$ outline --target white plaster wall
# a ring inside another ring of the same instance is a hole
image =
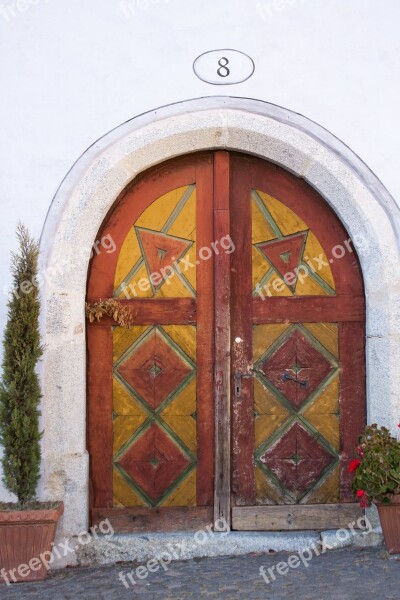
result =
[[[400,155],[400,140],[396,116],[400,102],[400,60],[398,26],[400,15],[400,2],[394,0],[125,0],[125,10],[120,0],[3,0],[0,4],[0,250],[0,280],[2,288],[9,284],[9,250],[15,248],[14,233],[16,221],[21,218],[38,237],[51,200],[61,181],[73,163],[86,148],[106,132],[136,115],[152,108],[190,98],[221,93],[262,99],[301,113],[325,127],[341,139],[369,165],[400,204],[400,175],[397,163]],[[242,84],[225,87],[211,86],[197,79],[191,70],[194,58],[206,50],[224,47],[239,49],[251,55],[257,65],[254,76]],[[0,336],[5,322],[5,295],[0,293]]]

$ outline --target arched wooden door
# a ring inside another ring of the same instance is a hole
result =
[[[235,529],[296,529],[343,526],[357,511],[350,493],[348,464],[365,420],[364,328],[365,312],[360,267],[345,230],[320,196],[301,180],[275,166],[255,158],[219,151],[178,159],[146,173],[125,190],[106,219],[97,240],[109,239],[108,251],[98,243],[89,270],[88,299],[92,303],[102,298],[113,298],[128,307],[136,323],[128,330],[104,318],[88,325],[88,442],[91,470],[91,507],[92,523],[108,516],[119,531],[195,529],[222,518]]]

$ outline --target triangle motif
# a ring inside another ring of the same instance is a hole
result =
[[[161,274],[162,280],[156,284],[152,282],[154,289],[158,290],[163,284],[168,277],[168,268],[174,268],[173,263],[181,258],[193,243],[192,241],[172,236],[162,232],[153,231],[135,226],[135,229],[149,276],[153,273]],[[166,269],[165,275],[163,276],[164,271],[161,269]]]
[[[265,242],[262,242],[256,245],[259,250],[275,269],[283,279],[287,273],[294,273],[299,266],[303,256],[308,231],[304,231],[293,235]],[[297,276],[294,284],[288,285],[293,293],[297,282]]]

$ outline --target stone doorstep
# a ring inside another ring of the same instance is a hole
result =
[[[133,562],[143,564],[152,559],[164,556],[165,561],[182,560],[206,557],[245,555],[251,553],[263,553],[283,551],[295,553],[309,550],[323,552],[348,546],[361,547],[375,547],[384,543],[381,528],[377,527],[368,532],[359,531],[352,533],[348,530],[331,530],[319,532],[307,531],[281,532],[241,532],[217,533],[205,531],[193,532],[114,534],[111,538],[101,535],[95,537],[87,535],[87,542],[82,544],[76,536],[69,540],[69,548],[74,549],[65,557],[55,559],[51,565],[52,571],[69,566],[87,566],[110,565],[120,562]],[[60,538],[55,544],[62,554],[65,540]]]

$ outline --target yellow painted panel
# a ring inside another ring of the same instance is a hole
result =
[[[129,329],[122,327],[115,327],[113,330],[113,362],[119,359],[124,353],[139,337],[149,326],[143,325],[145,326],[135,326]]]
[[[270,415],[260,415],[255,418],[255,449],[258,449],[260,445],[264,443],[283,423],[287,417],[280,415]]]
[[[335,357],[338,358],[339,355],[338,350],[338,327],[336,323],[316,323],[318,324],[310,323],[306,323],[302,325]]]
[[[290,325],[285,323],[283,324],[274,324],[256,325],[253,330],[253,355],[254,361],[257,361],[278,338],[281,335],[287,330]]]
[[[284,281],[280,276],[275,274],[271,277],[263,291],[266,296],[273,296],[273,297],[277,296],[282,297],[293,296],[293,294],[289,287],[286,285]]]
[[[269,263],[253,245],[252,250],[252,278],[253,288],[260,282],[263,277],[271,268]]]
[[[114,468],[113,473],[113,506],[117,508],[147,506],[144,502],[129,486],[117,471]]]
[[[337,466],[331,474],[327,478],[319,487],[312,491],[311,495],[305,498],[305,502],[308,504],[320,504],[339,503],[339,466]]]
[[[270,390],[262,385],[262,384],[255,376],[254,381],[254,404],[256,412],[260,415],[273,415],[282,417],[284,420],[288,414],[287,410],[283,406],[276,398]]]
[[[196,243],[194,243],[189,250],[178,263],[177,263],[182,272],[183,277],[187,279],[195,291],[196,289]]]
[[[191,240],[196,240],[196,190],[194,190],[174,222],[167,232],[167,234]]]
[[[134,228],[132,226],[122,245],[118,258],[114,282],[114,290],[116,290],[135,264],[141,256],[141,251]]]
[[[162,418],[191,451],[195,452],[197,447],[197,439],[196,420],[191,416],[196,410],[196,381],[192,380],[164,410],[161,414]]]
[[[304,414],[307,419],[310,415],[314,416],[322,414],[333,414],[338,412],[339,408],[339,375],[337,375],[331,383],[325,388],[321,392]]]
[[[123,415],[140,416],[144,418],[146,417],[146,413],[143,408],[139,405],[133,396],[125,389],[123,385],[113,378],[113,411],[118,415]]]
[[[304,416],[332,445],[335,449],[340,450],[340,432],[339,409],[339,376],[336,376],[334,380],[323,390],[308,409],[304,412]]]
[[[285,421],[289,415],[288,411],[284,408],[269,390],[263,386],[261,382],[255,378],[254,381],[254,408],[258,415],[255,419],[255,447],[257,448],[269,438]]]
[[[322,287],[313,279],[311,275],[306,276],[298,279],[295,290],[295,295],[299,296],[314,295],[318,295],[325,296],[330,295],[329,292]]]
[[[169,426],[191,451],[195,452],[197,447],[196,428],[196,422],[194,418],[190,416],[170,415],[163,414],[162,417],[167,424]]]
[[[323,436],[326,440],[327,439],[336,450],[340,449],[339,419],[339,416],[334,414],[320,414],[314,416],[308,415],[307,419]]]
[[[326,281],[331,288],[335,289],[335,284],[329,262],[323,249],[318,240],[312,231],[309,231],[305,248],[304,256],[304,260],[310,262],[320,277]],[[327,264],[321,264],[321,260],[324,260],[322,261]]]
[[[157,199],[151,204],[146,209],[135,223],[136,226],[151,229],[155,231],[160,231],[165,225],[172,212],[182,197],[188,186],[184,186],[171,191]]]
[[[190,358],[195,361],[196,359],[196,329],[194,326],[186,325],[163,325],[163,329]]]
[[[257,465],[255,468],[256,494],[257,502],[261,504],[283,504],[283,498],[280,492],[276,488],[272,486],[267,477]]]
[[[129,439],[134,433],[144,422],[146,418],[143,416],[133,416],[129,415],[127,416],[118,416],[113,419],[113,453],[116,453]]]
[[[196,506],[196,469],[194,469],[185,479],[179,486],[178,488],[174,490],[162,504],[164,506]]]
[[[270,226],[263,216],[254,199],[252,198],[251,206],[252,208],[252,244],[259,243],[265,241],[269,241],[276,238],[276,234],[272,230]]]
[[[121,291],[119,295],[120,298],[126,298],[130,299],[139,298],[145,298],[152,297],[153,293],[151,288],[148,271],[144,262],[132,279],[128,280],[129,281],[125,280],[126,285],[125,287],[125,291]]]
[[[289,235],[298,232],[307,230],[308,226],[290,209],[281,202],[265,193],[258,191],[258,193],[263,201],[263,202],[281,231],[283,235]]]
[[[181,280],[178,274],[175,271],[172,276],[167,279],[157,291],[154,296],[156,298],[167,297],[172,298],[189,297],[193,297],[189,290],[184,284]]]
[[[171,416],[172,415],[179,415],[183,416],[192,415],[196,410],[196,380],[192,379],[176,397],[173,401],[169,403],[163,411],[161,415],[164,418],[165,415]]]

